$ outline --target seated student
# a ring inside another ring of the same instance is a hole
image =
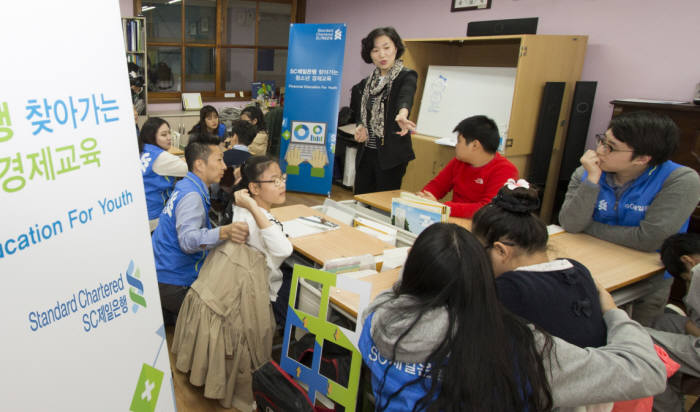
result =
[[[200,110],[200,121],[195,125],[192,128],[188,133],[191,139],[196,136],[198,136],[207,133],[217,136],[222,143],[226,137],[226,127],[219,122],[219,118],[218,111],[212,105],[205,105]]]
[[[648,330],[653,339],[659,344],[664,347],[671,357],[681,365],[680,373],[670,378],[665,393],[655,396],[654,405],[654,411],[684,411],[682,395],[680,388],[681,373],[700,378],[700,234],[695,233],[674,234],[664,241],[660,252],[662,260],[668,272],[689,282],[688,291],[684,299],[687,316],[666,313],[657,318],[653,326],[654,330]],[[700,403],[696,403],[692,411],[698,410]]]
[[[144,124],[138,136],[139,152],[147,205],[149,224],[151,232],[155,229],[164,205],[168,199],[175,184],[175,177],[184,177],[188,172],[186,163],[177,156],[167,152],[171,145],[171,133],[169,125],[166,121],[158,117],[151,117]]]
[[[274,316],[278,325],[284,325],[286,315],[291,284],[291,273],[283,273],[281,267],[285,259],[289,257],[293,251],[292,245],[283,231],[282,224],[273,217],[269,211],[272,206],[284,203],[286,196],[286,174],[283,174],[276,160],[266,156],[255,156],[248,159],[241,167],[241,181],[237,187],[241,189],[235,192],[235,205],[233,215],[233,222],[245,222],[249,229],[249,236],[246,243],[265,254],[269,274],[269,297],[272,304]]]
[[[630,320],[624,311],[617,309],[611,295],[599,288],[600,305],[608,330],[608,345],[600,348],[580,348],[525,324],[501,305],[497,298],[491,265],[482,244],[470,232],[455,224],[434,224],[425,229],[416,240],[405,263],[402,278],[391,290],[380,294],[364,312],[359,348],[370,371],[377,410],[394,411],[426,410],[447,411],[477,410],[482,411],[509,411],[572,410],[578,406],[653,395],[664,389],[665,371],[649,337],[640,325]]]
[[[243,120],[236,120],[232,122],[231,136],[228,141],[230,149],[226,150],[223,155],[227,170],[237,168],[247,159],[252,155],[249,149],[250,144],[254,141],[257,133],[257,130],[255,126]]]
[[[248,147],[252,155],[264,155],[267,153],[268,143],[268,135],[262,110],[258,106],[252,105],[254,106],[248,106],[243,109],[240,114],[240,120],[243,120],[255,126],[257,130],[257,133],[253,141]]]
[[[443,170],[417,194],[423,197],[434,200],[444,197],[449,191],[453,190],[453,200],[445,203],[451,207],[451,216],[469,218],[480,208],[489,203],[506,181],[510,178],[518,178],[517,168],[509,161],[497,153],[500,139],[498,129],[494,121],[485,116],[472,116],[461,121],[452,132],[458,132],[458,141],[455,147],[455,158],[449,162]]]
[[[513,313],[540,327],[549,333],[580,347],[599,347],[605,345],[607,332],[599,304],[596,285],[588,269],[580,263],[571,259],[558,259],[550,261],[547,252],[548,235],[546,226],[533,212],[538,209],[540,204],[537,192],[524,180],[514,181],[510,179],[490,204],[483,207],[473,216],[472,231],[486,247],[496,279],[496,288],[500,301]]]
[[[225,142],[230,148],[224,152],[224,162],[227,168],[219,184],[212,185],[212,198],[216,200],[215,205],[215,210],[223,212],[219,214],[218,225],[231,223],[233,214],[233,189],[237,179],[236,175],[240,175],[239,168],[242,163],[250,157],[249,146],[256,136],[257,130],[253,125],[243,120],[234,120],[232,123],[231,137],[227,138]]]
[[[245,241],[249,229],[245,223],[237,223],[212,229],[208,214],[210,206],[209,187],[212,183],[218,182],[226,168],[217,138],[210,135],[203,135],[190,141],[185,149],[185,157],[189,171],[185,177],[177,183],[160,216],[160,221],[152,237],[152,241],[162,309],[166,325],[174,324],[178,313],[189,287],[196,278],[208,251],[226,239],[241,243]]]
[[[581,166],[573,173],[559,216],[562,227],[572,233],[582,232],[615,243],[632,248],[650,252],[658,249],[665,238],[673,234],[686,231],[689,217],[696,206],[700,195],[700,179],[695,171],[668,160],[675,150],[678,142],[678,127],[666,116],[641,111],[622,114],[612,119],[604,135],[598,135],[596,151],[588,150],[581,158]],[[659,274],[654,280],[654,292],[635,305],[634,318],[649,326],[654,318],[660,315],[669,295],[672,280]]]

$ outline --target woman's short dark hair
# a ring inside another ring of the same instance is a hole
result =
[[[266,125],[264,119],[263,113],[261,109],[255,105],[245,107],[241,112],[240,115],[246,114],[245,115],[252,120],[257,118],[257,122],[255,125],[258,131],[262,131],[266,130]]]
[[[669,116],[645,111],[636,111],[622,114],[613,118],[610,122],[608,127],[616,139],[627,144],[634,150],[633,157],[648,155],[652,158],[648,165],[655,166],[667,161],[677,148],[679,137],[679,128]]]
[[[367,63],[372,63],[371,52],[374,47],[374,43],[376,38],[384,35],[390,38],[394,44],[397,50],[396,55],[396,59],[398,59],[403,55],[405,48],[401,38],[397,32],[393,27],[379,27],[371,31],[366,37],[362,39],[362,44],[361,55],[363,60]]]
[[[163,119],[159,117],[149,117],[146,121],[141,128],[138,137],[139,153],[143,152],[145,144],[151,144],[157,146],[156,139],[157,132],[160,127],[164,124],[169,126],[168,122]]]
[[[533,214],[539,207],[540,203],[537,191],[533,188],[517,187],[513,190],[505,186],[499,190],[496,197],[491,202],[480,209],[474,214],[472,224],[472,232],[490,247],[494,242],[508,240],[527,252],[532,253],[546,250],[548,238],[546,226],[539,217]]]

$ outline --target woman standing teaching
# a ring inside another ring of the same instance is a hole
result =
[[[405,68],[401,59],[405,49],[400,37],[393,27],[383,27],[372,30],[362,41],[362,49],[361,54],[364,61],[376,65],[372,74],[353,86],[351,94],[351,105],[356,123],[355,140],[364,144],[359,147],[356,162],[356,176],[354,190],[355,194],[399,189],[409,161],[415,159],[409,131],[415,131],[415,124],[408,119],[416,89],[417,73],[413,70]]]

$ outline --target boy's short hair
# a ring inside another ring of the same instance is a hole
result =
[[[217,137],[208,133],[204,133],[193,137],[192,137],[188,143],[184,151],[186,163],[190,172],[193,171],[194,164],[197,159],[201,159],[207,162],[211,152],[210,146],[218,146],[219,140]]]
[[[648,164],[652,166],[658,165],[668,160],[677,148],[679,137],[679,129],[670,117],[646,111],[634,111],[614,117],[610,122],[608,127],[616,139],[625,143],[634,150],[633,157],[648,155],[652,158]]]
[[[258,130],[256,126],[244,120],[239,119],[232,122],[231,132],[230,134],[231,136],[236,135],[238,139],[238,144],[248,146],[252,143],[255,138],[257,134]]]
[[[663,243],[660,250],[661,259],[668,272],[673,276],[678,277],[687,270],[684,264],[681,260],[681,256],[686,255],[700,254],[700,233],[680,233],[668,237]]]
[[[454,128],[453,132],[457,132],[463,136],[468,144],[476,139],[480,142],[484,150],[489,153],[494,153],[497,151],[500,141],[500,137],[497,125],[492,119],[482,115],[475,115],[467,118],[463,120]]]

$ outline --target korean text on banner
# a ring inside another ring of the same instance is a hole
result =
[[[0,27],[5,55],[11,55],[15,63],[4,65],[0,79],[0,215],[0,274],[5,294],[0,304],[3,315],[3,350],[0,359],[8,372],[0,380],[0,395],[3,410],[44,411],[48,410],[149,412],[176,410],[148,224],[118,2],[86,0],[63,2],[39,0],[3,4],[3,13],[10,17]]]
[[[329,194],[331,189],[341,82],[346,32],[346,24],[291,24],[290,29],[286,78],[285,99],[280,150],[280,158],[281,168],[288,174],[287,190],[322,194]]]

